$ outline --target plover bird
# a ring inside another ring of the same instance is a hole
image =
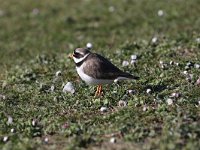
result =
[[[100,55],[95,53],[93,53],[87,48],[77,48],[77,50],[76,48],[71,56],[70,54],[71,59],[72,57],[76,65],[76,68],[77,72],[82,80],[86,82],[89,85],[98,85],[95,93],[95,97],[100,96],[101,96],[102,92],[102,85],[105,84],[110,84],[117,81],[121,80],[134,79],[138,79],[138,77],[125,72],[124,72],[114,65],[107,59]]]

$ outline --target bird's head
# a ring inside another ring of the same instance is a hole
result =
[[[73,54],[70,55],[71,59],[72,57],[74,61],[76,63],[78,63],[82,61],[91,53],[88,48],[76,48],[73,53]]]

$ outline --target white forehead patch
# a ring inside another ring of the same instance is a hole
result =
[[[79,54],[84,55],[84,53],[83,52],[78,50],[79,49],[75,49],[76,54],[77,53],[81,53]]]
[[[81,58],[77,58],[73,57],[74,62],[77,63],[78,63],[84,60],[89,54],[88,52],[88,54]]]

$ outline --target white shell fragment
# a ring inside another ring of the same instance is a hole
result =
[[[116,138],[112,137],[111,139],[110,137],[110,143],[116,143]]]
[[[37,123],[35,119],[33,119],[31,123],[33,125],[31,126],[36,126]]]
[[[147,94],[151,93],[152,90],[151,89],[147,89],[146,92]]]
[[[70,92],[68,93],[74,94],[75,93],[75,89],[72,83],[70,82],[66,82],[68,83],[64,86],[63,91],[65,93]]]
[[[122,66],[125,67],[129,65],[129,62],[124,60],[122,63]]]
[[[128,90],[129,95],[130,94],[133,94],[137,91],[133,90]]]
[[[93,47],[92,43],[87,43],[86,46],[87,48],[91,49]]]
[[[9,138],[7,137],[9,136],[4,136],[3,138],[3,142],[7,142]]]
[[[56,76],[61,76],[61,71],[60,70],[56,72]]]
[[[193,78],[193,74],[188,74],[186,78],[187,81],[190,82],[191,82]]]
[[[7,122],[8,124],[12,124],[13,122],[13,118],[10,116],[8,116],[8,121]]]
[[[157,43],[158,39],[157,37],[153,37],[151,41],[153,44]]]
[[[137,58],[137,55],[131,55],[131,59],[134,60],[138,59]]]
[[[10,131],[12,133],[16,132],[15,131],[13,127]]]
[[[107,107],[101,107],[100,110],[102,112],[106,112],[107,111]]]
[[[170,98],[168,98],[167,101],[166,101],[168,105],[172,105],[173,104],[173,100]]]

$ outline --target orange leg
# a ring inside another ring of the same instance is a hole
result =
[[[93,97],[98,97],[102,95],[103,91],[102,93],[102,85],[98,85],[97,88],[96,93],[95,91],[95,96]]]
[[[100,96],[101,96],[103,92],[102,89],[102,85],[99,85],[99,93],[98,91],[99,95]]]
[[[99,96],[98,95],[99,90],[99,86],[98,84],[95,94],[94,98],[95,97]]]

